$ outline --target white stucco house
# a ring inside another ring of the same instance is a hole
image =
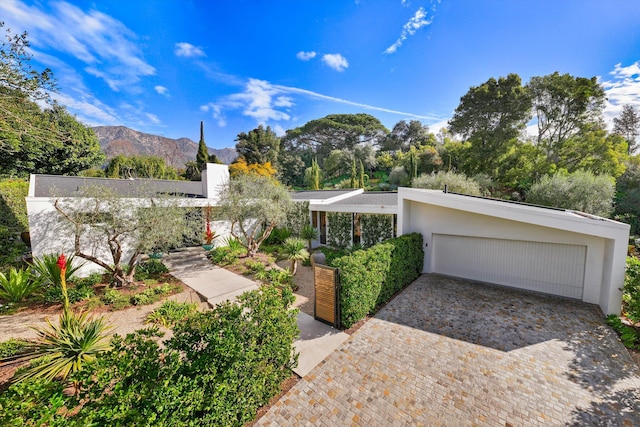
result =
[[[28,195],[26,201],[31,241],[31,249],[33,257],[40,257],[45,254],[54,253],[74,253],[74,233],[68,227],[60,226],[65,222],[54,206],[55,200],[80,206],[89,201],[81,195],[83,188],[107,188],[133,204],[141,204],[148,203],[148,198],[139,198],[142,189],[147,194],[166,194],[177,196],[179,206],[184,207],[203,208],[207,206],[215,207],[218,203],[220,188],[229,178],[228,165],[208,164],[202,175],[202,181],[188,181],[146,179],[121,179],[99,178],[52,175],[31,175]],[[101,259],[108,260],[110,256],[107,248],[86,240],[82,247],[91,248],[91,253]],[[226,221],[211,221],[211,226],[220,238],[228,237],[230,224]],[[102,270],[99,266],[88,261],[77,274],[83,275]],[[129,259],[132,250],[129,246],[125,251],[124,259]]]
[[[630,226],[626,224],[578,212],[424,189],[399,188],[398,192],[365,192],[361,189],[302,191],[292,193],[293,201],[309,203],[309,222],[318,230],[319,237],[314,246],[330,243],[333,213],[343,214],[340,220],[347,223],[347,244],[363,243],[366,222],[377,216],[386,237],[416,232],[422,233],[425,244],[424,273],[435,273],[513,287],[576,299],[598,305],[606,315],[620,313]],[[50,225],[60,216],[53,206],[57,196],[73,200],[83,186],[108,186],[126,197],[135,186],[144,185],[162,192],[180,196],[181,206],[199,207],[216,206],[220,187],[229,178],[227,165],[208,164],[202,182],[150,180],[130,180],[37,175],[31,176],[27,205],[33,256],[60,251],[73,252],[72,235],[61,235]],[[223,237],[229,233],[229,223],[225,221],[212,222],[213,229]],[[94,271],[96,266],[89,264],[82,273]]]

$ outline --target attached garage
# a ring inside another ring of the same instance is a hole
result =
[[[629,230],[629,225],[577,212],[551,209],[429,190],[400,188],[398,196],[398,228],[402,233],[421,232],[425,241],[425,253],[424,272],[464,278],[577,299],[599,305],[605,313],[619,313],[620,309]]]

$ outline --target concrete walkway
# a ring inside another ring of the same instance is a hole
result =
[[[171,253],[163,258],[163,262],[169,269],[172,275],[179,279],[196,292],[212,307],[221,302],[234,299],[241,294],[259,288],[258,284],[247,278],[214,265],[206,256],[206,252],[201,248],[190,248]],[[301,312],[297,316],[297,321],[300,332],[300,338],[293,343],[299,353],[298,366],[293,371],[301,377],[306,375],[342,343],[348,339],[348,335],[316,320],[311,316]]]

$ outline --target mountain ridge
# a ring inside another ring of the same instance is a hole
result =
[[[163,158],[168,165],[177,168],[184,168],[187,161],[195,161],[199,144],[185,137],[174,139],[150,134],[134,130],[124,126],[97,126],[92,128],[99,140],[102,149],[109,159],[118,155],[155,155]],[[235,148],[216,149],[207,147],[210,154],[215,154],[223,163],[230,164],[237,156]]]

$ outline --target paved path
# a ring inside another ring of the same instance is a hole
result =
[[[309,425],[332,426],[365,425],[380,426],[421,425],[466,426],[476,425],[505,426],[581,426],[585,425],[640,426],[640,373],[614,332],[605,325],[598,307],[580,302],[432,275],[424,275],[411,285],[290,390],[257,422],[258,426],[296,426]]]
[[[233,273],[225,269],[215,266],[206,256],[206,252],[201,248],[189,248],[184,250],[173,252],[163,258],[163,261],[167,266],[172,274],[198,293],[211,307],[223,301],[235,299],[238,295],[251,290],[258,289],[258,284],[247,278]],[[303,377],[344,341],[348,340],[348,335],[314,319],[315,318],[299,311],[297,319],[301,337],[293,343],[299,353],[298,366],[294,369],[295,373]]]

